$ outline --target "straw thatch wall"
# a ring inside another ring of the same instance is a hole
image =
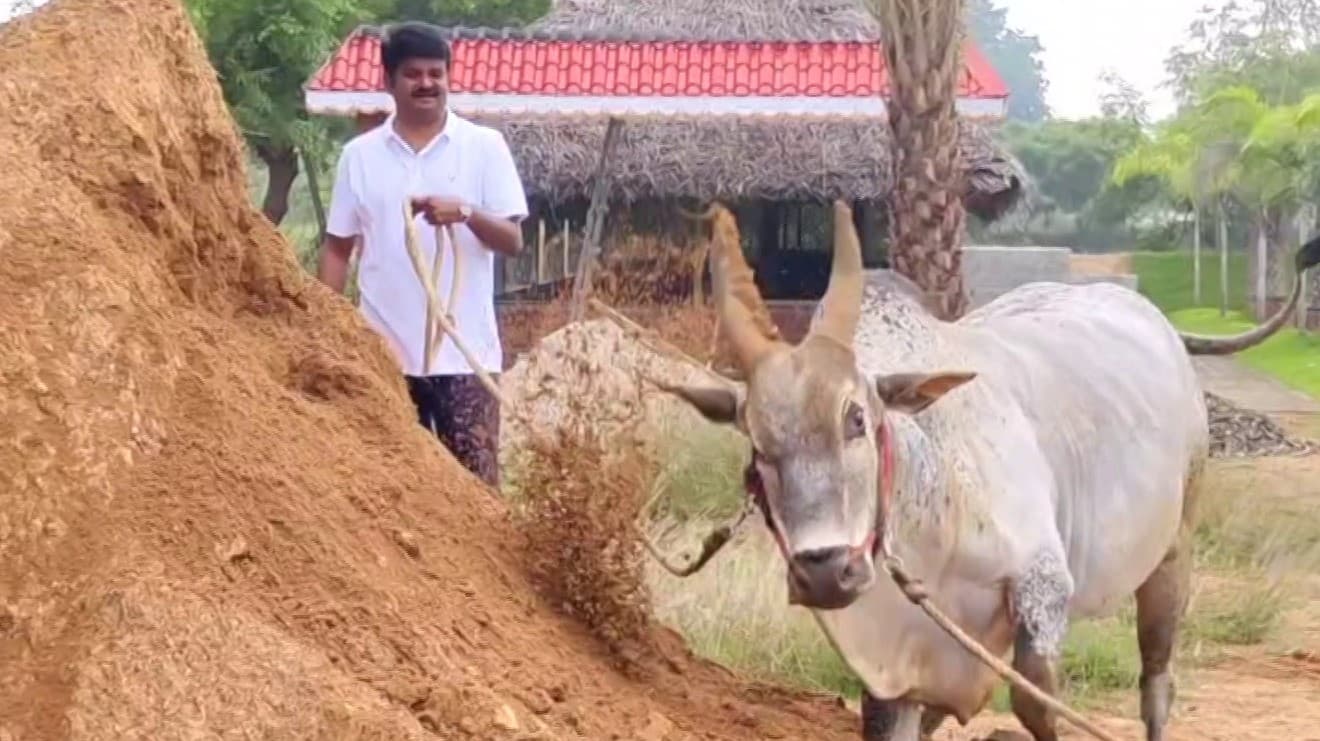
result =
[[[670,0],[558,0],[548,14],[530,26],[532,30],[562,35],[577,35],[622,37],[675,38],[694,40],[870,41],[880,39],[880,26],[863,0]]]
[[[615,203],[678,199],[746,201],[822,201],[839,197],[862,201],[884,201],[891,190],[889,127],[883,120],[833,119],[687,119],[624,123],[611,167],[611,195]],[[505,132],[531,198],[559,203],[588,197],[605,134],[604,120],[519,116],[478,119]],[[983,219],[996,218],[1017,203],[1026,175],[1018,162],[995,145],[987,128],[965,120],[962,127],[962,148],[966,164],[968,208]]]

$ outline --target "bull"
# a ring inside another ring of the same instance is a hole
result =
[[[1237,352],[1276,332],[1297,304],[1305,271],[1320,261],[1320,238],[1297,254],[1297,277],[1287,304],[1260,326],[1231,338],[1180,334],[1149,300],[1119,285],[1037,283],[1020,286],[953,322],[937,321],[911,283],[867,280],[849,207],[835,203],[832,275],[805,338],[792,346],[777,335],[743,258],[734,217],[718,204],[706,214],[713,223],[712,279],[720,331],[732,350],[743,383],[724,387],[664,386],[711,422],[734,426],[751,444],[746,484],[786,562],[789,602],[807,608],[863,686],[861,734],[866,741],[915,741],[952,715],[963,726],[987,705],[998,678],[914,605],[895,581],[876,576],[879,553],[898,558],[956,624],[995,656],[1011,656],[1011,667],[1050,696],[1055,695],[1057,658],[1071,620],[1109,615],[1127,595],[1134,595],[1140,657],[1140,711],[1148,741],[1162,740],[1176,690],[1170,663],[1188,599],[1197,482],[1208,460],[1209,433],[1204,396],[1189,355]],[[1012,713],[1036,741],[1057,739],[1055,712],[1015,686],[1011,689]]]

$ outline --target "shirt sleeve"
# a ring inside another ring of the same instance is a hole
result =
[[[326,232],[337,237],[352,237],[359,235],[361,226],[358,210],[359,199],[353,189],[349,174],[349,151],[343,151],[338,160],[336,175],[326,216]]]
[[[487,166],[484,173],[481,200],[482,208],[502,218],[511,218],[522,219],[528,217],[528,206],[523,186],[514,160],[505,138],[501,132],[493,131],[487,145]]]

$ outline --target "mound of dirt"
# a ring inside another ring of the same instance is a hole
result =
[[[171,738],[218,735],[289,738],[855,738],[856,719],[830,701],[747,685],[690,656],[670,632],[654,636],[664,652],[641,677],[617,673],[600,640],[533,590],[505,506],[416,424],[403,383],[385,347],[346,302],[304,274],[278,232],[249,205],[240,140],[200,44],[180,5],[172,0],[57,0],[0,30],[0,289],[5,295],[0,353],[0,648],[0,738]]]
[[[655,388],[650,380],[710,386],[713,381],[701,368],[653,350],[609,319],[593,319],[567,325],[543,337],[501,376],[500,385],[510,402],[501,419],[502,451],[508,457],[527,449],[529,441],[551,439],[562,426],[589,421],[599,433],[607,436],[627,432],[630,442],[656,443],[656,436],[701,419],[690,406]]]
[[[1265,414],[1242,408],[1215,394],[1205,392],[1211,438],[1210,454],[1213,458],[1306,455],[1316,452],[1316,444],[1310,441],[1294,439],[1284,429]]]

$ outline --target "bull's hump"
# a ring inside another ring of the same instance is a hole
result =
[[[923,304],[919,295],[906,279],[885,271],[868,272],[862,300],[861,313],[854,344],[859,368],[866,375],[917,369],[937,361],[949,348],[943,334],[948,327],[937,321]]]

